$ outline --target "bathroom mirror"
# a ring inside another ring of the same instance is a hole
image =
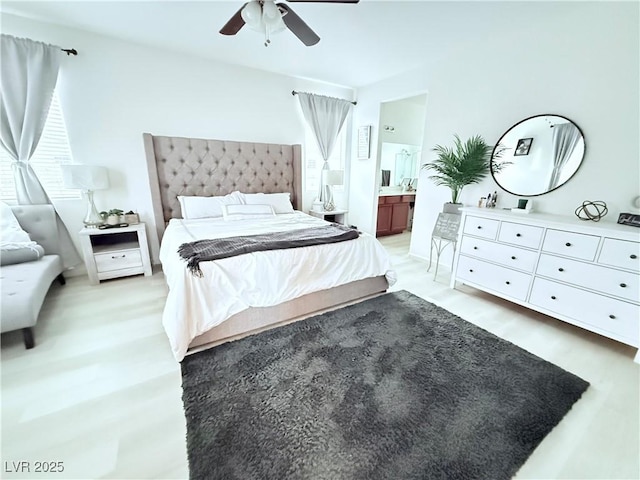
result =
[[[412,183],[418,176],[418,166],[419,146],[406,144],[383,142],[381,148],[381,187],[390,189],[397,188],[402,188]]]
[[[582,132],[576,124],[567,118],[559,115],[546,114],[528,117],[514,125],[504,133],[493,149],[490,166],[492,175],[498,185],[507,192],[520,196],[535,196],[550,192],[566,183],[577,171],[584,157],[585,151],[585,140]]]

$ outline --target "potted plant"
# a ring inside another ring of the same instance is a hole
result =
[[[481,136],[477,135],[463,143],[458,135],[454,135],[454,148],[437,145],[432,149],[438,154],[434,161],[421,167],[436,172],[429,177],[435,184],[449,187],[451,191],[451,202],[446,202],[443,209],[444,213],[457,213],[460,206],[459,199],[461,192],[466,185],[478,183],[486,176],[489,170],[492,147],[487,144]]]
[[[110,209],[112,210],[99,212],[104,221],[109,225],[116,225],[120,223],[120,217],[123,213],[123,210],[119,209]]]

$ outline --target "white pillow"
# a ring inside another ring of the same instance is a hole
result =
[[[179,196],[177,197],[181,207],[182,214],[182,218],[187,219],[222,217],[223,215],[222,207],[226,205],[243,203],[243,195],[236,191],[224,196],[212,196],[208,197],[196,196]]]
[[[284,193],[279,193],[267,194],[263,193],[251,194],[244,194],[246,204],[250,205],[254,205],[258,204],[263,205],[270,205],[273,207],[276,214],[293,213],[294,209],[291,203],[289,191]]]
[[[3,249],[20,248],[31,245],[37,244],[31,240],[27,232],[24,231],[17,220],[10,206],[3,202],[0,202],[0,243]]]
[[[244,204],[234,204],[230,205],[224,205],[222,208],[224,220],[227,221],[243,220],[248,219],[273,217],[275,214],[273,207],[270,205],[252,204],[248,205]]]

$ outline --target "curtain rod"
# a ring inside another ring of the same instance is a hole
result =
[[[73,49],[67,49],[61,48],[61,51],[66,52],[68,56],[71,55],[77,56],[78,54],[77,50],[72,48]]]
[[[294,96],[299,93],[300,92],[298,92],[294,90],[292,91],[292,95],[294,95]],[[348,102],[354,105],[357,105],[357,102],[355,101],[350,101]],[[346,99],[345,101],[347,101]]]

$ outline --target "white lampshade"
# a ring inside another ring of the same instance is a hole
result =
[[[269,30],[269,32],[274,33],[278,32],[284,29],[285,25],[283,20],[282,15],[279,9],[273,1],[265,1],[262,7],[262,21]]]
[[[262,8],[260,4],[257,0],[252,0],[247,3],[241,12],[241,16],[247,25],[254,30],[262,31],[263,27],[261,26],[262,20]]]
[[[105,189],[109,188],[109,182],[107,170],[105,167],[85,165],[61,165],[63,181],[65,188],[78,189],[90,191]]]
[[[322,170],[322,180],[324,185],[343,185],[344,181],[344,170]]]

